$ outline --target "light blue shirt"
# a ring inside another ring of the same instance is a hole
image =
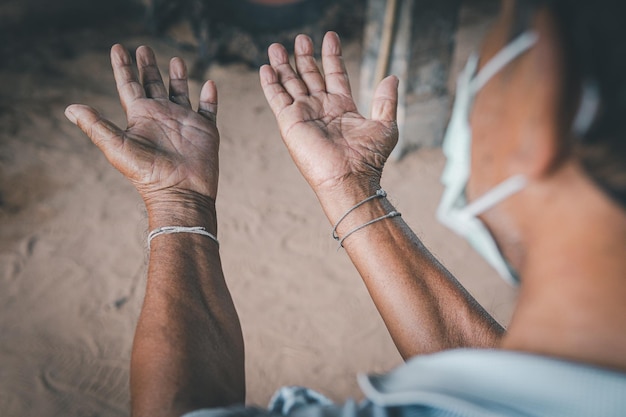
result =
[[[291,417],[386,417],[393,408],[393,415],[405,417],[527,417],[531,416],[570,417],[626,417],[626,374],[551,358],[501,350],[478,350],[460,349],[416,357],[390,373],[378,376],[359,376],[359,384],[368,400],[359,405],[349,402],[342,406],[312,405],[292,408],[287,415]],[[183,417],[199,417],[270,416],[270,411],[252,408],[234,407],[236,408],[201,410]]]

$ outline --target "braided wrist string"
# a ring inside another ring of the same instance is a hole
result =
[[[197,234],[209,237],[212,240],[217,244],[219,249],[219,242],[216,236],[210,233],[203,227],[194,227],[172,226],[165,226],[156,229],[150,232],[148,236],[148,243],[150,248],[151,241],[155,238],[161,235],[179,233],[186,233]]]
[[[382,189],[377,190],[375,194],[369,197],[358,203],[341,216],[334,226],[332,232],[332,237],[337,241],[341,241],[337,233],[337,229],[341,222],[350,214],[355,210],[368,202],[378,198],[383,198],[387,196],[387,193]]]
[[[368,222],[349,231],[344,237],[339,240],[339,245],[337,249],[338,250],[343,247],[343,243],[348,237],[362,229],[375,223],[383,220],[395,217],[402,216],[399,212],[394,210],[387,214],[380,217],[374,219]]]
[[[363,205],[375,199],[387,197],[387,193],[382,189],[377,190],[375,194],[358,203],[341,216],[332,229],[332,238],[339,242],[338,250],[343,247],[343,242],[351,235],[377,222],[391,218],[401,216],[401,213],[394,211],[380,217],[374,219],[347,232],[343,238],[340,238],[337,233],[337,229],[343,220],[354,211]]]

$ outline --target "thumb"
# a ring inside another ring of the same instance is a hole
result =
[[[92,141],[99,148],[108,156],[123,143],[123,131],[113,123],[103,117],[94,109],[88,106],[75,104],[67,107],[65,111],[65,115],[70,121],[78,126]]]
[[[371,111],[371,116],[372,120],[388,122],[396,122],[398,101],[398,89],[399,81],[396,76],[392,75],[387,77],[380,82],[375,91],[372,102]]]

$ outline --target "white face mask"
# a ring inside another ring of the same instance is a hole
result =
[[[504,279],[513,284],[519,284],[519,278],[504,258],[490,232],[480,220],[478,216],[512,195],[522,190],[527,185],[527,179],[521,175],[512,177],[501,183],[468,205],[465,193],[470,174],[471,156],[471,129],[469,121],[470,110],[477,92],[497,73],[510,62],[532,47],[537,42],[538,36],[532,32],[525,32],[505,47],[476,74],[479,59],[475,54],[470,57],[464,70],[459,76],[455,102],[450,122],[443,143],[443,149],[447,161],[441,180],[445,188],[437,213],[438,220],[466,239]]]

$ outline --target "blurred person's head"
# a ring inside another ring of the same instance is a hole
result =
[[[496,203],[476,211],[494,237],[511,270],[523,273],[533,245],[549,234],[559,233],[580,221],[600,207],[626,219],[626,62],[626,26],[622,21],[626,7],[620,0],[503,0],[500,16],[484,41],[475,70],[466,68],[474,79],[483,77],[485,82],[478,87],[468,84],[470,98],[467,112],[471,128],[471,169],[465,193],[470,204],[493,192],[500,185],[515,177],[523,179],[515,184],[507,184]],[[585,226],[592,228],[607,218],[593,218]],[[485,66],[498,67],[493,72]]]
[[[620,0],[503,0],[501,14],[485,39],[479,53],[471,57],[459,78],[454,110],[443,147],[448,160],[442,179],[446,187],[438,213],[440,219],[465,237],[504,278],[522,283],[516,310],[501,344],[503,348],[538,353],[626,371],[626,334],[623,330],[626,314],[626,126],[626,27],[622,21],[625,7]]]

